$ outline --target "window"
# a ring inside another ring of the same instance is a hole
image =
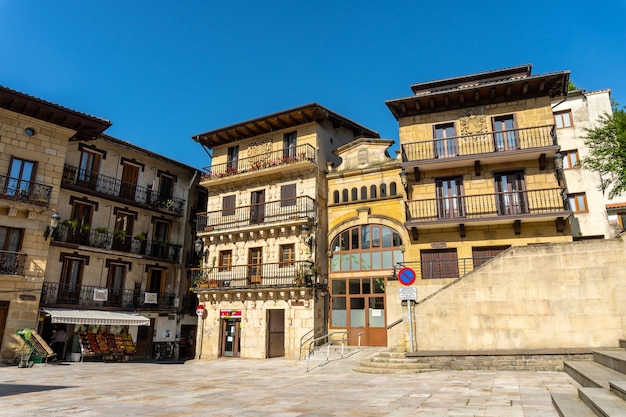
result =
[[[353,187],[351,190],[351,201],[357,201],[358,199],[358,191],[356,187]]]
[[[377,198],[377,189],[376,185],[371,185],[370,190],[370,198],[375,199],[373,198]]]
[[[472,258],[474,270],[479,267],[488,261],[497,256],[511,246],[506,246],[477,247],[472,247]]]
[[[16,158],[12,158],[9,173],[9,178],[6,184],[6,189],[1,191],[6,195],[21,197],[27,197],[30,192],[32,178],[34,178],[36,163],[34,162],[23,160]]]
[[[339,191],[337,190],[336,189],[333,193],[333,202],[336,204],[340,202],[339,195]]]
[[[387,190],[386,183],[385,185],[384,183],[380,185],[380,197],[383,198],[387,196]]]
[[[565,110],[565,111],[554,112],[554,116],[556,127],[557,129],[570,127],[573,125],[572,120],[571,111],[569,110]]]
[[[281,186],[281,204],[280,202],[281,207],[296,206],[297,201],[296,198],[296,183],[292,184],[286,185]]]
[[[248,279],[250,284],[260,284],[262,279],[262,248],[250,248],[249,252],[248,265]]]
[[[494,136],[494,142],[495,150],[499,152],[509,150],[515,150],[519,148],[518,143],[517,131],[515,129],[515,120],[513,115],[505,115],[503,116],[494,117],[492,121]]]
[[[294,266],[295,256],[295,244],[289,244],[285,245],[280,245],[280,263],[279,267],[290,266]]]
[[[136,165],[127,163],[123,163],[122,176],[120,187],[120,197],[129,199],[134,200],[135,198],[140,167]]]
[[[160,200],[164,200],[171,199],[173,195],[173,189],[175,180],[174,177],[167,175],[161,175],[159,183],[159,194]]]
[[[135,214],[127,212],[120,211],[116,208],[114,211],[115,218],[114,229],[114,238],[112,244],[112,250],[130,251],[132,243],[133,226],[135,218]]]
[[[168,245],[165,243],[169,240],[169,235],[170,223],[162,220],[155,220],[151,246],[150,256],[165,259],[168,257]]]
[[[397,192],[397,186],[395,182],[391,182],[390,185],[390,196],[396,196]]]
[[[348,191],[349,190],[346,189],[342,190],[342,202],[348,202]]]
[[[85,263],[89,261],[87,257],[69,256],[63,254],[61,255],[63,263],[60,280],[58,294],[57,302],[61,304],[78,304],[80,297],[83,273]]]
[[[576,213],[587,212],[588,210],[585,193],[577,193],[573,194],[569,194],[568,197],[569,209]]]
[[[385,316],[384,312],[385,306],[384,298],[385,278],[351,278],[345,279],[332,279],[330,287],[331,295],[331,327],[357,327],[366,326],[372,328],[383,328],[385,325]]]
[[[463,193],[462,177],[455,177],[451,178],[436,179],[437,210],[439,219],[449,219],[463,217],[465,216],[465,207]]]
[[[232,255],[232,250],[224,250],[219,252],[218,272],[226,271],[230,271],[232,267],[232,262],[233,258]]]
[[[341,232],[332,240],[331,247],[333,255],[331,259],[331,268],[332,272],[347,271],[358,271],[388,269],[392,268],[397,263],[403,261],[402,240],[398,232],[388,227],[381,225],[363,225],[350,228]]]
[[[580,162],[578,152],[577,150],[570,150],[568,151],[564,151],[560,152],[564,155],[563,162],[563,168],[565,169],[580,168]]]
[[[0,250],[12,252],[19,252],[20,250],[22,241],[23,229],[0,226]]]
[[[166,277],[166,270],[159,268],[154,268],[152,267],[148,269],[148,278],[146,288],[146,292],[152,293],[163,294],[164,292]]]
[[[526,200],[524,174],[520,171],[501,173],[495,175],[495,182],[497,197],[497,207],[499,215],[506,215],[523,214],[528,213],[528,208]]]
[[[297,133],[295,132],[285,133],[283,139],[283,158],[296,158],[296,149]]]
[[[94,152],[88,151],[83,149],[81,154],[78,177],[78,183],[81,185],[86,186],[90,188],[95,188],[97,181],[97,173],[98,173],[101,156],[101,154]]]
[[[236,171],[238,167],[238,157],[239,147],[237,144],[236,146],[230,147],[228,148],[227,153],[227,167],[226,171]]]
[[[222,216],[230,216],[235,215],[236,195],[229,195],[223,197],[222,206]]]
[[[455,137],[455,129],[453,123],[437,124],[433,127],[434,141],[434,147],[435,157],[439,158],[457,156],[457,141]]]
[[[76,223],[75,227],[78,229],[89,226],[91,225],[92,217],[94,206],[91,204],[83,203],[78,201],[74,201],[73,204],[71,219],[75,221]]]
[[[109,271],[107,281],[107,286],[109,293],[110,301],[121,301],[124,289],[127,266],[128,265],[111,263],[109,265]]]
[[[362,186],[360,190],[361,196],[361,200],[366,200],[367,198],[367,188],[366,186]]]
[[[439,249],[437,250],[422,250],[420,253],[422,279],[455,278],[459,278],[459,273],[457,251],[456,249]]]
[[[265,214],[265,190],[259,190],[251,192],[250,220],[250,224],[260,224],[264,222]]]

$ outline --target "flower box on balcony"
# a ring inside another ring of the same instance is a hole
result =
[[[261,276],[250,276],[249,278],[250,284],[261,284]]]

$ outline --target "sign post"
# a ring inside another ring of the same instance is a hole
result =
[[[206,310],[202,304],[199,304],[196,308],[196,313],[198,317],[202,319],[200,333],[200,342],[195,345],[199,348],[199,352],[197,352],[197,356],[200,360],[202,357],[203,342],[204,334],[204,328],[205,316]]]
[[[412,268],[404,267],[398,273],[398,279],[405,287],[399,288],[400,301],[407,301],[408,311],[409,336],[410,342],[410,352],[414,351],[413,329],[412,318],[412,302],[417,300],[417,288],[410,286],[416,281],[416,273]]]

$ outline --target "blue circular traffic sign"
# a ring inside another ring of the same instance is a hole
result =
[[[415,282],[416,278],[416,274],[414,270],[412,268],[404,267],[399,270],[398,275],[398,279],[400,283],[406,286],[410,286],[411,285]]]

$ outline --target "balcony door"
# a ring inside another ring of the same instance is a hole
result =
[[[453,123],[445,123],[445,124],[434,125],[434,146],[435,158],[440,158],[453,157],[458,155],[457,140],[455,137],[455,128]]]
[[[139,171],[139,167],[131,164],[125,163],[123,167],[120,192],[120,197],[131,200],[135,199],[136,190],[138,179]]]
[[[520,171],[515,172],[501,173],[495,175],[495,183],[497,195],[498,211],[498,215],[509,215],[524,214],[528,213],[528,208],[525,196],[525,187],[524,174]]]
[[[99,168],[101,155],[98,153],[86,151],[83,150],[81,154],[77,183],[82,186],[92,189],[96,189],[97,181],[97,175]]]
[[[518,137],[517,132],[515,129],[515,122],[513,114],[502,116],[494,117],[492,121],[494,136],[494,144],[496,152],[501,152],[511,150],[515,150],[519,149]]]
[[[251,194],[250,219],[250,224],[259,224],[263,223],[265,215],[265,190],[260,190],[258,191],[253,191]]]
[[[451,219],[465,216],[465,209],[463,197],[463,192],[462,177],[455,177],[436,180],[437,206],[438,219]]]
[[[262,248],[249,248],[248,276],[248,280],[250,284],[260,284],[262,279]]]
[[[30,194],[31,186],[31,182],[34,177],[36,164],[35,162],[27,161],[15,158],[11,159],[11,165],[9,171],[9,178],[6,184],[6,189],[1,191],[3,194],[21,199],[27,198]]]
[[[296,153],[297,133],[295,132],[285,133],[283,140],[283,158],[296,158]]]
[[[63,261],[63,267],[62,269],[57,302],[60,304],[79,304],[80,296],[82,282],[82,278],[85,261],[84,259],[65,257]]]

